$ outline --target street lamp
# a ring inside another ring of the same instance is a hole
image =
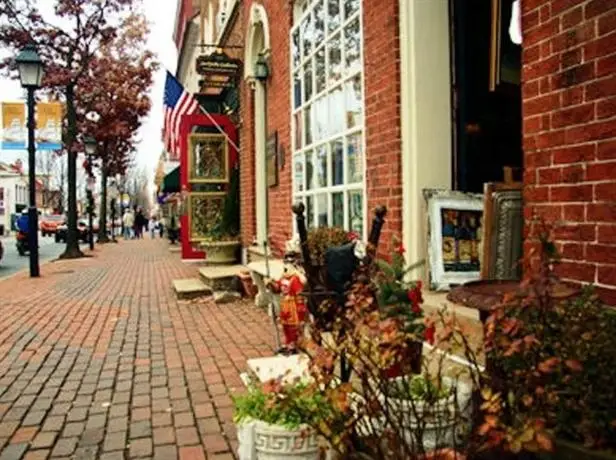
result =
[[[93,224],[93,219],[94,201],[93,194],[95,186],[95,180],[93,176],[89,176],[87,180],[86,191],[87,189],[88,209],[89,218],[88,231],[88,239],[90,250],[94,249]]]
[[[258,58],[255,64],[254,73],[255,78],[260,81],[266,81],[269,76],[269,69],[267,61],[263,54],[259,54]]]
[[[29,44],[19,53],[15,60],[18,68],[21,84],[27,91],[28,125],[28,165],[29,187],[29,202],[28,217],[29,227],[28,231],[30,258],[30,277],[36,277],[40,276],[38,247],[38,212],[36,206],[36,182],[35,159],[36,152],[35,139],[35,130],[36,126],[35,117],[35,103],[34,94],[36,89],[40,88],[44,72],[42,61],[37,53],[36,48],[33,44]]]
[[[90,176],[87,183],[89,220],[89,238],[88,238],[90,250],[94,250],[93,221],[94,202],[93,195],[95,185],[93,176]],[[93,157],[96,153],[97,147],[97,142],[92,136],[86,135],[83,140],[87,157],[88,167],[90,170],[90,174],[92,174],[93,161]]]
[[[115,234],[115,228],[116,212],[117,200],[119,193],[117,185],[115,180],[109,185],[108,194],[109,192],[111,211],[111,227],[112,241],[116,243]]]

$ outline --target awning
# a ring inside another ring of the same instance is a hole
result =
[[[164,176],[162,186],[160,192],[166,194],[179,192],[181,190],[180,183],[180,167],[178,166],[166,175]]]

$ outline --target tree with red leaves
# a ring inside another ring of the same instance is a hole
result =
[[[101,197],[98,242],[109,242],[106,229],[107,213],[107,186],[108,178],[120,174],[124,174],[134,151],[135,135],[152,106],[148,93],[153,82],[153,73],[158,68],[151,52],[145,49],[145,42],[149,31],[145,19],[140,15],[133,14],[126,18],[116,38],[108,45],[102,48],[91,64],[91,69],[81,85],[82,90],[77,96],[77,112],[79,131],[95,138],[98,145],[96,158],[100,160],[101,182]],[[87,115],[93,112],[97,114],[96,121],[88,120]],[[87,165],[88,171],[92,175],[93,165]]]
[[[61,92],[65,98],[67,109],[64,138],[64,146],[68,156],[67,166],[68,184],[68,223],[67,246],[61,258],[74,258],[84,256],[79,247],[77,229],[77,211],[76,180],[77,154],[82,148],[77,137],[77,117],[75,105],[75,94],[81,92],[80,86],[86,77],[100,49],[112,42],[117,34],[118,28],[126,14],[136,4],[138,0],[45,0],[45,6],[53,5],[53,14],[43,14],[39,7],[40,2],[33,0],[1,0],[0,5],[0,43],[15,53],[29,43],[34,43],[46,67],[43,86],[52,91]],[[4,66],[14,73],[14,64],[11,58],[4,60]]]

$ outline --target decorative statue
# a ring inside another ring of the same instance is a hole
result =
[[[306,280],[297,267],[297,263],[299,254],[295,248],[295,244],[290,242],[287,246],[286,252],[284,258],[284,269],[282,277],[278,280],[269,280],[268,287],[271,291],[280,295],[280,303],[279,320],[283,330],[284,340],[284,344],[282,352],[286,354],[293,354],[297,352],[297,346],[302,334],[303,329],[308,316],[308,312],[304,298],[302,294]]]

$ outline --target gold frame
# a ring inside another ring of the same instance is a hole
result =
[[[502,17],[502,7],[501,0],[491,0],[491,23],[490,46],[489,90],[490,91],[495,91],[497,86],[500,82],[501,39]]]
[[[204,237],[193,238],[192,215],[193,197],[199,197],[222,198],[223,200],[226,196],[226,192],[190,192],[187,197],[187,201],[188,233],[188,237],[190,242],[198,242],[208,240]]]
[[[188,181],[191,183],[228,183],[230,179],[229,162],[229,148],[228,143],[224,135],[220,134],[202,133],[193,133],[188,136],[189,155],[188,168]],[[224,143],[224,177],[211,179],[212,178],[202,178],[196,177],[193,173],[195,169],[194,147],[197,141],[202,140],[209,140],[212,139],[222,139]]]

